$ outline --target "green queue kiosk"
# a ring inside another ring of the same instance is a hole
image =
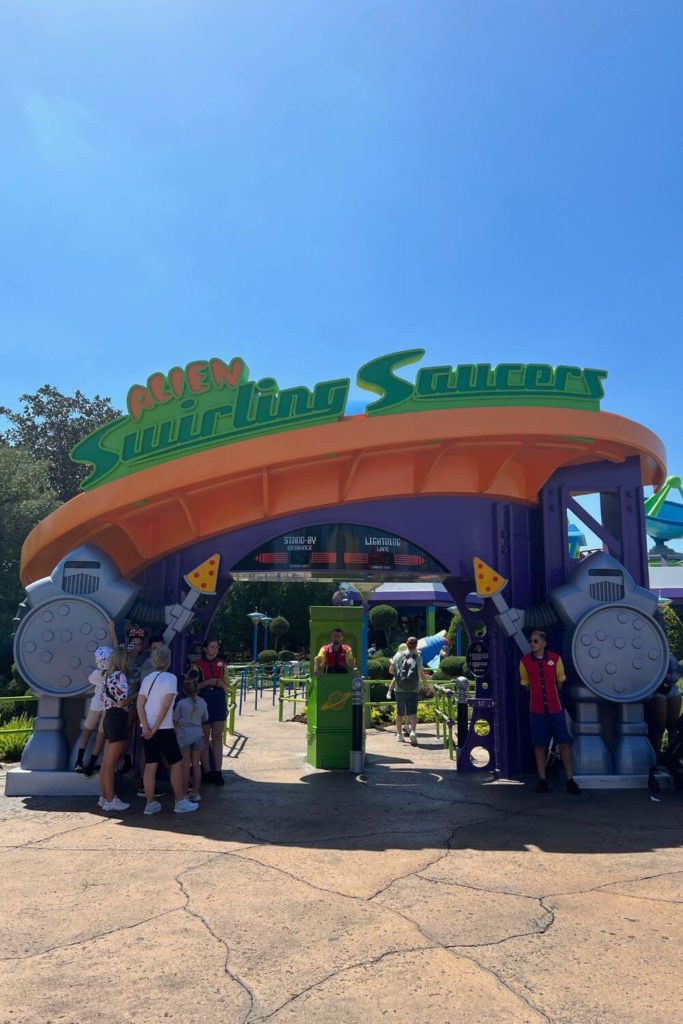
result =
[[[307,762],[317,768],[350,770],[353,745],[353,726],[354,672],[326,673],[323,668],[318,675],[314,675],[314,660],[321,647],[329,643],[333,629],[340,628],[344,633],[344,643],[350,647],[358,665],[360,664],[363,610],[359,607],[347,606],[311,606],[310,612],[311,681],[307,704]],[[362,742],[364,750],[365,734],[363,729]]]

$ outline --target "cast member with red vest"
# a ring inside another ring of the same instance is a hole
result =
[[[350,646],[343,643],[343,632],[339,627],[332,630],[330,643],[322,646],[314,662],[314,674],[345,674],[353,671],[356,663]]]
[[[573,777],[571,750],[571,741],[559,696],[559,689],[566,680],[566,673],[560,656],[554,652],[546,650],[547,642],[546,634],[541,630],[534,630],[530,638],[531,651],[520,660],[520,682],[530,690],[531,733],[539,779],[536,790],[539,794],[549,791],[546,776],[546,750],[552,736],[558,744],[560,754],[567,778],[567,791],[575,795],[580,794],[580,789]]]

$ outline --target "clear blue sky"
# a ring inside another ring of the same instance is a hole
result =
[[[18,395],[46,382],[124,400],[127,387],[155,370],[211,355],[243,355],[255,376],[274,374],[283,386],[350,374],[367,358],[400,348],[423,346],[431,363],[474,361],[568,362],[609,369],[604,408],[641,420],[665,440],[671,472],[683,473],[680,408],[683,226],[683,6],[679,0],[542,0],[183,0],[43,0],[5,0],[0,11],[0,163],[2,402],[16,407]]]

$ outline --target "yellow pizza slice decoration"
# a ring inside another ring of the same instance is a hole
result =
[[[475,557],[473,560],[475,580],[477,593],[483,597],[490,597],[500,592],[507,584],[508,580],[498,573],[479,558]]]
[[[184,578],[185,582],[192,588],[204,594],[215,594],[218,577],[218,571],[220,563],[220,555],[215,554],[190,571]]]

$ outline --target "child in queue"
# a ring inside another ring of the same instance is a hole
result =
[[[178,701],[173,712],[173,720],[175,724],[178,742],[183,759],[184,792],[189,794],[189,799],[194,802],[200,801],[201,770],[200,763],[203,747],[209,732],[208,718],[209,718],[208,708],[205,700],[198,696],[198,672],[191,669],[183,683],[184,698]],[[193,786],[190,791],[190,771],[192,771]]]

